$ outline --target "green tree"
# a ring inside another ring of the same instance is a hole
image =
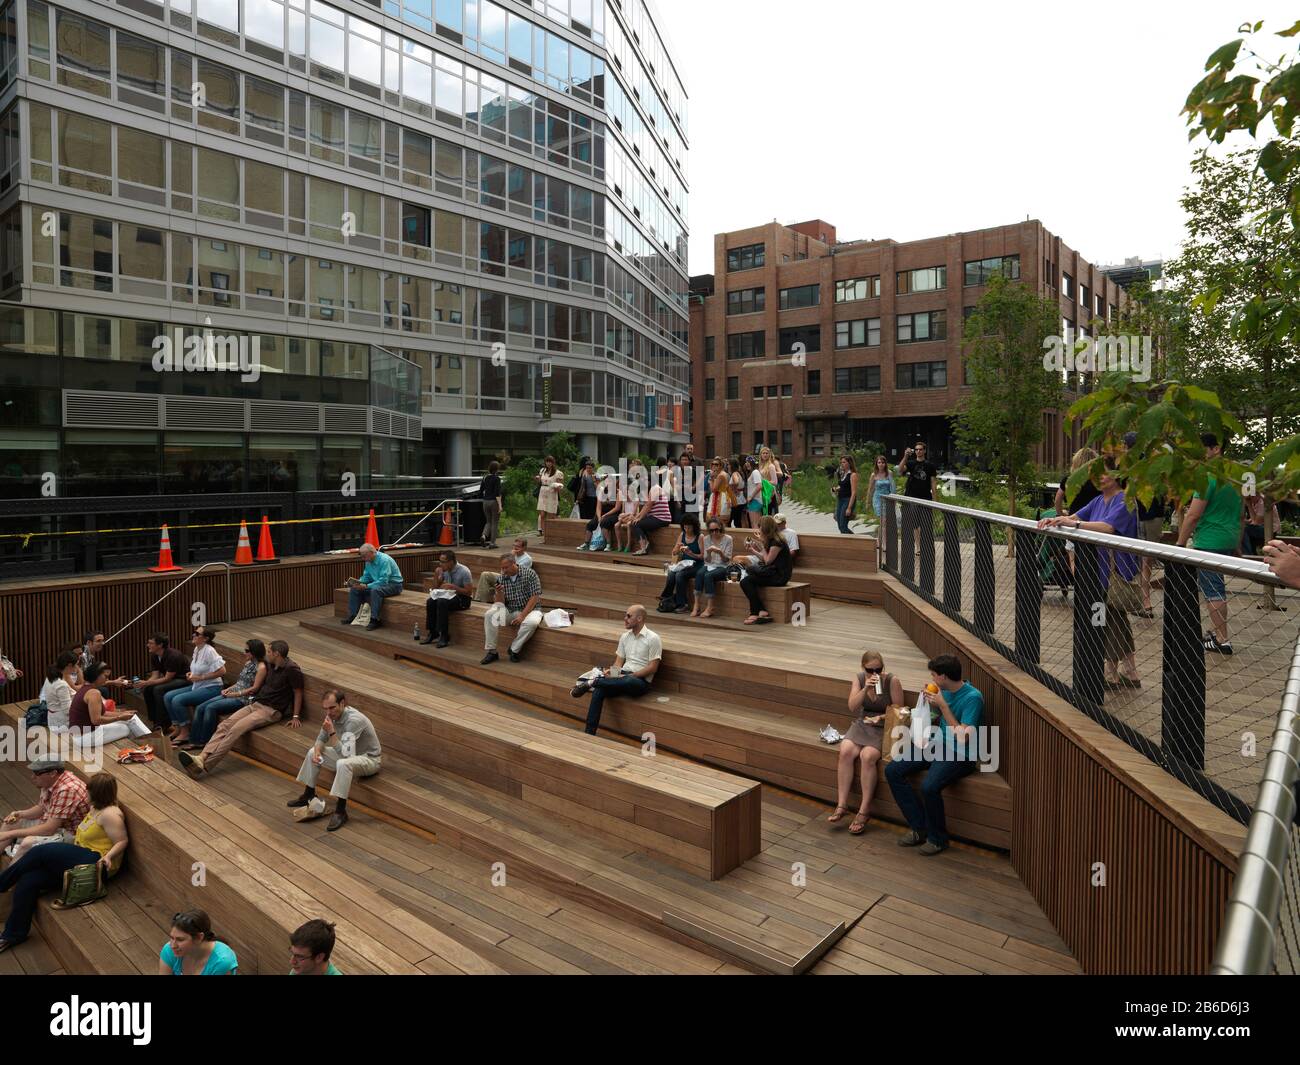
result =
[[[1300,325],[1300,291],[1288,288],[1287,279],[1300,257],[1298,233],[1286,211],[1286,190],[1267,181],[1257,170],[1258,152],[1244,149],[1217,158],[1202,150],[1192,164],[1195,181],[1180,200],[1187,217],[1187,236],[1180,254],[1165,267],[1167,276],[1186,304],[1179,376],[1216,392],[1222,404],[1243,424],[1247,447],[1261,451],[1280,437],[1300,432],[1300,348],[1295,341],[1293,322]]]
[[[954,432],[959,449],[978,458],[983,472],[1006,479],[1008,494],[1008,513],[1015,515],[1020,488],[1035,481],[1035,454],[1044,436],[1043,412],[1061,405],[1063,394],[1062,373],[1045,367],[1045,342],[1059,333],[1061,318],[1057,300],[1043,298],[1026,286],[995,275],[965,325],[965,361],[971,391],[953,416]]]

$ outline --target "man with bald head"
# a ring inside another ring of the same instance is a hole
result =
[[[612,668],[592,681],[580,681],[570,693],[576,699],[590,692],[591,696],[585,731],[590,735],[597,734],[604,700],[611,695],[632,698],[641,697],[648,692],[661,661],[662,649],[660,637],[645,626],[647,614],[645,606],[633,605],[624,614],[625,631],[620,639]]]
[[[383,599],[402,594],[404,579],[399,566],[392,557],[368,543],[363,544],[359,553],[365,567],[360,579],[349,578],[347,583],[349,588],[349,600],[347,616],[341,623],[345,625],[351,625],[362,604],[368,601],[370,608],[370,621],[367,628],[371,630],[380,628]]]

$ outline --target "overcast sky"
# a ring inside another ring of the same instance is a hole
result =
[[[690,100],[690,273],[713,273],[713,234],[778,220],[787,224],[819,217],[837,226],[839,239],[888,238],[905,241],[1036,218],[1095,264],[1115,263],[1129,256],[1164,259],[1176,253],[1183,229],[1178,197],[1187,183],[1193,151],[1180,110],[1211,52],[1234,37],[1241,22],[1264,19],[1266,30],[1287,28],[1300,12],[1275,0],[1134,0],[958,2],[954,0],[654,0]]]

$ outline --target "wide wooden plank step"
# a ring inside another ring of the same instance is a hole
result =
[[[651,732],[657,744],[668,750],[807,795],[833,802],[836,797],[836,749],[821,742],[813,723],[751,706],[706,701],[657,681],[654,691],[640,699],[608,699],[601,726],[638,739]],[[401,640],[398,629],[365,630],[322,623],[301,622],[304,627],[383,655],[398,655],[578,719],[585,719],[586,700],[572,700],[568,694],[574,677],[599,659],[571,658],[568,667],[557,660],[565,639],[574,629],[540,631],[533,643],[546,638],[546,653],[535,653],[531,644],[522,663],[499,662],[484,668],[476,645],[460,643],[438,652]],[[945,790],[948,826],[954,836],[987,846],[1010,849],[1010,788],[998,774],[980,772],[965,778]],[[881,772],[871,807],[877,816],[903,820]],[[911,778],[918,789],[924,774]]]

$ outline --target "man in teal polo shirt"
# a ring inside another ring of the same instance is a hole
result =
[[[981,727],[984,704],[982,694],[968,682],[963,682],[961,663],[954,655],[942,654],[931,660],[928,665],[937,694],[927,694],[931,707],[938,711],[937,734],[923,749],[911,744],[888,764],[885,775],[895,802],[910,826],[910,831],[898,840],[898,845],[905,847],[919,846],[921,855],[934,856],[948,849],[949,843],[942,792],[946,787],[979,769],[977,731]],[[918,801],[908,777],[923,770],[926,774],[921,786],[922,801]]]
[[[1210,479],[1205,494],[1196,493],[1180,528],[1178,544],[1185,547],[1190,542],[1192,549],[1228,556],[1239,556],[1243,525],[1243,500],[1235,485]],[[1198,568],[1197,575],[1200,589],[1206,600],[1213,631],[1203,636],[1204,650],[1231,655],[1233,650],[1228,631],[1228,609],[1224,576],[1219,572]],[[1208,460],[1222,455],[1222,448],[1214,434],[1203,434],[1202,439]]]
[[[404,579],[399,567],[392,557],[377,550],[372,544],[364,544],[359,551],[365,565],[360,580],[349,578],[349,598],[348,615],[342,623],[348,626],[352,623],[362,604],[368,597],[371,619],[367,627],[371,631],[381,626],[382,599],[401,594],[404,586]]]
[[[290,975],[342,975],[330,960],[335,944],[335,925],[319,919],[313,919],[300,926],[291,936],[291,966]]]

